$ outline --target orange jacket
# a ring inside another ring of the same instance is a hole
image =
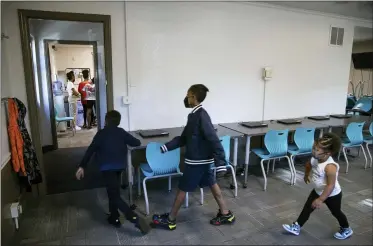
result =
[[[18,109],[16,104],[14,100],[12,99],[8,99],[8,112],[9,118],[8,129],[8,133],[10,141],[11,149],[11,155],[13,167],[14,171],[18,173],[21,170],[24,175],[26,175],[25,164],[24,166],[23,150],[23,146],[24,144],[22,136],[17,122],[18,114]]]

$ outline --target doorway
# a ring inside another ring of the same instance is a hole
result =
[[[66,148],[87,147],[91,142],[98,129],[102,129],[101,120],[102,117],[99,105],[101,100],[106,101],[107,93],[99,93],[99,85],[95,90],[95,102],[92,107],[91,111],[90,124],[87,124],[86,105],[83,104],[82,97],[73,95],[73,90],[79,94],[79,86],[84,83],[83,72],[88,71],[88,80],[92,85],[99,84],[97,71],[98,65],[97,42],[91,41],[61,40],[44,40],[46,57],[48,85],[51,85],[49,91],[50,93],[49,102],[54,113],[50,115],[53,141],[53,149]],[[73,81],[68,80],[68,73],[73,73]],[[74,120],[61,121],[64,117],[72,117]],[[69,86],[73,84],[73,89]]]
[[[372,104],[373,96],[373,39],[372,28],[362,27],[355,26],[354,31],[354,35],[352,49],[350,73],[346,111],[366,115],[372,115],[373,111],[373,106]]]
[[[68,141],[60,142],[58,136],[68,134],[69,128],[73,128],[70,121],[57,123],[56,114],[65,117],[70,117],[70,111],[65,107],[66,97],[65,92],[66,74],[71,71],[79,78],[84,69],[88,71],[90,83],[94,77],[97,98],[95,110],[97,119],[98,130],[103,126],[104,116],[108,110],[113,109],[113,94],[111,60],[111,43],[110,16],[104,15],[26,10],[19,10],[20,27],[28,106],[29,106],[30,125],[32,137],[45,181],[41,185],[40,189],[42,194],[49,194],[101,187],[102,183],[99,172],[93,164],[87,171],[87,179],[79,182],[75,180],[75,171],[95,133],[94,129],[88,138],[83,141],[76,141],[72,144]],[[70,66],[66,63],[61,66],[54,63],[50,57],[54,49],[70,49],[84,47],[93,50],[88,58],[92,66],[75,64]]]

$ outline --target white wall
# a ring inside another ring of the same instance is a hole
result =
[[[265,66],[273,66],[273,79],[267,86],[265,118],[284,118],[315,114],[344,113],[349,74],[350,58],[354,25],[364,26],[372,23],[357,24],[349,20],[285,10],[248,3],[206,2],[127,2],[127,24],[125,20],[124,2],[23,2],[6,3],[2,18],[7,24],[7,34],[11,39],[7,52],[11,55],[9,73],[13,76],[11,86],[13,91],[21,100],[26,101],[26,97],[23,74],[19,72],[23,68],[17,13],[17,8],[70,12],[105,14],[111,15],[114,89],[114,107],[122,113],[123,118],[121,126],[127,129],[127,109],[121,102],[121,97],[127,93],[126,76],[125,27],[127,27],[128,65],[128,75],[131,86],[131,129],[166,127],[185,124],[188,109],[183,109],[182,101],[189,86],[195,83],[205,83],[211,90],[205,103],[215,123],[248,120],[260,120],[262,114],[263,84],[261,80],[261,68]],[[332,47],[328,45],[330,24],[345,28],[344,47]]]
[[[95,72],[94,65],[93,48],[92,46],[80,45],[74,46],[76,45],[67,45],[65,46],[58,46],[56,51],[52,50],[55,60],[55,67],[56,73],[59,71],[64,71],[68,68],[89,68],[91,73],[91,77],[94,77]]]
[[[248,120],[262,120],[263,83],[261,79],[261,68],[267,66],[273,67],[273,78],[266,86],[265,119],[271,119],[335,113],[344,113],[351,55],[353,32],[353,24],[346,20],[338,19],[271,8],[266,8],[245,3],[229,3],[219,2],[209,3],[165,2],[141,3],[129,2],[127,8],[128,72],[132,88],[133,102],[131,109],[131,125],[135,128],[147,128],[170,127],[185,124],[188,110],[183,110],[182,100],[189,86],[195,83],[204,83],[211,91],[206,100],[205,105],[208,109],[214,122],[232,122]],[[330,25],[346,28],[343,48],[328,46]],[[140,112],[151,105],[152,109],[145,114]]]

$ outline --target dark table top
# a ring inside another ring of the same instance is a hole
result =
[[[144,149],[151,142],[156,142],[164,144],[170,141],[174,138],[181,135],[184,128],[185,127],[177,127],[173,128],[168,128],[156,129],[165,131],[169,133],[169,135],[165,136],[156,137],[148,138],[144,138],[139,135],[138,131],[133,131],[129,132],[131,135],[135,137],[141,141],[141,146],[137,147],[133,147],[130,149]],[[228,129],[219,125],[214,125],[217,129],[217,133],[218,137],[226,136],[227,135],[233,137],[231,138],[243,137],[244,135],[243,133]]]
[[[302,119],[302,123],[298,124],[282,124],[277,122],[277,120],[269,121],[264,121],[269,125],[266,127],[254,128],[250,128],[243,126],[239,123],[230,123],[220,124],[221,126],[237,131],[241,132],[246,135],[249,136],[259,136],[264,135],[270,130],[280,130],[289,129],[289,131],[294,131],[298,128],[315,128],[320,129],[327,128],[328,126],[324,124],[320,124],[319,122],[315,122],[309,121],[305,119]]]
[[[364,122],[365,120],[365,124],[368,125],[372,122],[372,117],[368,116],[364,116],[354,115],[350,118],[340,119],[331,117],[327,120],[322,120],[318,121],[318,120],[307,119],[307,121],[315,122],[326,125],[329,127],[343,127],[348,125],[349,123],[354,122]]]
[[[327,120],[312,120],[307,118],[303,118],[301,124],[282,124],[277,122],[277,120],[265,121],[268,125],[267,127],[255,128],[250,128],[243,126],[239,123],[229,123],[219,124],[220,126],[225,127],[232,130],[240,132],[248,136],[259,136],[264,135],[270,130],[280,130],[289,129],[289,131],[295,131],[296,129],[301,127],[306,128],[312,128],[321,129],[331,127],[343,127],[347,126],[350,122],[366,122],[365,127],[369,126],[369,124],[373,121],[372,117],[368,116],[363,116],[353,115],[351,118],[341,119],[331,117]]]

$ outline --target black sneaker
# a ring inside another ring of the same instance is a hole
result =
[[[116,228],[120,228],[121,227],[121,223],[119,219],[120,218],[114,218],[109,216],[108,218],[108,222],[112,225],[116,227]]]
[[[233,224],[235,221],[235,217],[231,211],[227,212],[229,213],[225,215],[222,214],[220,210],[219,210],[216,217],[211,220],[210,223],[210,224],[218,226],[224,224]]]
[[[176,228],[176,221],[170,221],[169,219],[169,215],[170,214],[166,213],[161,215],[155,214],[154,214],[152,218],[154,225],[158,226],[158,225],[167,229],[171,230],[175,230]]]
[[[138,217],[138,216],[135,212],[131,211],[125,215],[126,219],[132,223],[137,223]]]

